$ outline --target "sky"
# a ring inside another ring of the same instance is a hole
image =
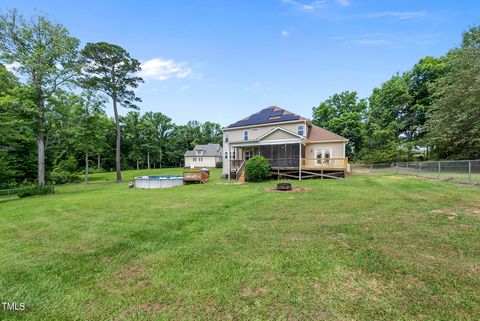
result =
[[[135,92],[144,101],[140,104],[141,114],[148,111],[161,112],[172,118],[176,124],[185,124],[188,120],[213,121],[225,126],[269,106],[276,105],[311,119],[312,108],[332,95],[344,91],[357,91],[361,98],[368,97],[374,88],[378,87],[396,73],[408,70],[421,58],[427,56],[441,56],[461,42],[461,33],[471,26],[480,22],[480,1],[414,0],[306,0],[179,1],[115,0],[49,1],[1,0],[0,7],[2,11],[17,7],[26,17],[36,13],[46,14],[50,19],[62,24],[85,45],[89,42],[105,41],[121,46],[142,63],[141,75],[145,81]],[[107,113],[111,115],[111,105],[106,105]],[[122,115],[130,110],[122,109]]]

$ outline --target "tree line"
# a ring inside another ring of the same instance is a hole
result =
[[[184,125],[175,125],[168,116],[161,113],[147,112],[142,115],[137,111],[140,98],[136,96],[134,90],[143,80],[136,75],[140,69],[140,62],[130,56],[128,52],[120,46],[104,42],[88,43],[80,50],[80,40],[70,35],[65,27],[40,15],[27,19],[15,9],[0,16],[0,129],[0,188],[16,186],[25,182],[34,181],[40,186],[53,181],[60,183],[80,180],[78,170],[83,167],[86,181],[90,172],[115,170],[117,181],[121,180],[121,170],[170,166],[183,166],[183,155],[186,150],[193,148],[195,144],[220,143],[223,137],[218,123],[191,121]],[[111,101],[114,118],[108,117],[105,112],[105,105]],[[124,116],[120,116],[119,107],[133,109]]]
[[[416,160],[439,159],[480,159],[480,26],[473,26],[462,34],[461,45],[448,51],[443,57],[423,57],[408,71],[396,74],[378,88],[374,89],[370,97],[361,100],[355,91],[349,91],[334,95],[313,108],[313,122],[317,125],[331,130],[349,139],[347,146],[347,156],[356,161],[380,163]]]

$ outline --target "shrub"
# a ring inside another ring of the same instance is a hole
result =
[[[77,171],[78,162],[74,156],[70,156],[69,158],[65,160],[61,160],[57,165],[53,171],[64,172],[72,173]]]
[[[32,183],[33,184],[24,185],[24,186],[20,188],[19,193],[18,191],[17,196],[21,198],[29,196],[38,195],[43,195],[47,194],[54,193],[54,189],[52,185],[48,185],[41,187],[37,185]]]
[[[245,165],[245,172],[246,180],[252,182],[257,182],[269,178],[271,175],[271,169],[270,164],[266,158],[262,156],[257,156],[248,160]]]
[[[60,171],[56,169],[50,174],[50,179],[57,184],[61,184],[78,182],[81,180],[80,176],[76,173],[71,173],[64,171]]]
[[[79,182],[81,179],[77,172],[76,173],[78,164],[77,160],[71,155],[68,159],[60,161],[50,174],[50,179],[57,184],[61,184]]]

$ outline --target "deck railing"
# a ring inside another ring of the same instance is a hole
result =
[[[309,169],[347,169],[348,165],[348,158],[303,158],[302,161],[302,168]]]
[[[347,169],[348,165],[348,158],[301,158],[301,160],[297,157],[293,158],[271,158],[267,160],[270,162],[272,168],[298,168],[300,161],[302,169],[313,169],[311,170],[319,169],[323,169],[327,170],[332,169],[336,170],[340,169],[343,170]],[[231,170],[237,171],[241,166],[244,160],[231,160]]]

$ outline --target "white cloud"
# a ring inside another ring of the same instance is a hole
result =
[[[142,63],[141,66],[142,70],[139,72],[139,76],[145,79],[154,79],[163,81],[168,79],[172,77],[180,78],[181,79],[189,77],[192,73],[192,69],[188,67],[188,62],[178,62],[178,63],[171,59],[165,60],[161,58],[153,58]]]
[[[312,2],[306,3],[302,3],[298,1],[292,0],[282,0],[282,2],[290,5],[296,10],[306,12],[312,12],[318,9],[324,8],[326,6],[327,2],[326,0],[317,0]]]
[[[191,88],[190,87],[189,85],[186,85],[184,86],[179,87],[179,91],[185,91]]]
[[[286,37],[290,35],[290,32],[286,30],[282,30],[281,33],[282,36]]]
[[[20,63],[15,61],[15,62],[9,64],[5,64],[5,68],[9,71],[12,72],[16,71],[14,70],[20,67]]]
[[[255,82],[248,86],[243,89],[246,91],[247,91],[260,87],[261,83],[260,85],[260,82],[256,81]]]
[[[350,4],[350,0],[337,0],[338,4],[340,4],[342,6],[349,6]]]
[[[368,18],[377,18],[390,17],[397,18],[401,20],[406,20],[422,18],[428,15],[428,11],[385,11],[387,12],[382,12],[372,13],[367,15]]]

